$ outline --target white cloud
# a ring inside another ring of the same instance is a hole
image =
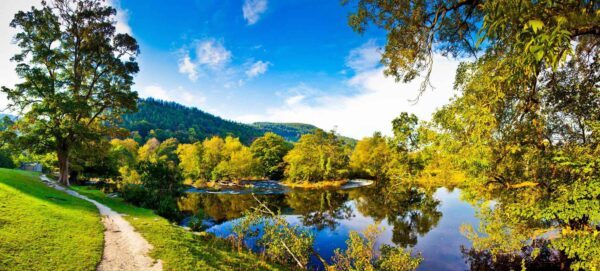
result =
[[[193,63],[189,55],[185,55],[184,57],[179,60],[179,65],[178,63],[179,71],[180,73],[188,75],[188,78],[192,81],[196,81],[198,77],[197,64]]]
[[[246,71],[246,75],[250,78],[253,78],[259,75],[264,74],[267,70],[270,63],[268,62],[261,61],[259,60],[251,65],[249,69]]]
[[[178,61],[178,71],[183,74],[186,74],[191,81],[196,81],[200,74],[203,74],[207,71],[227,71],[226,68],[232,59],[232,55],[231,51],[227,50],[222,43],[213,39],[207,39],[194,42],[194,49],[195,57],[192,57],[189,51],[184,50]]]
[[[202,65],[206,65],[213,68],[218,68],[222,67],[230,61],[232,56],[231,52],[224,47],[221,43],[214,40],[215,39],[212,39],[199,42],[196,47],[196,54],[198,63]]]
[[[112,0],[107,3],[112,6],[116,9],[117,13],[115,17],[116,21],[116,32],[119,33],[125,33],[131,35],[133,35],[132,29],[129,25],[129,11],[125,9],[122,9],[120,4],[120,0]]]
[[[161,86],[157,85],[148,85],[141,88],[139,92],[139,96],[145,98],[150,97],[166,101],[173,101],[187,106],[200,107],[204,106],[207,98],[200,94],[189,91],[181,87],[174,89],[166,89]]]
[[[449,99],[454,95],[453,83],[458,61],[453,60],[438,55],[434,57],[434,66],[431,77],[431,81],[435,88],[427,90],[420,98],[417,104],[412,101],[418,97],[421,82],[418,78],[408,84],[395,82],[393,78],[383,76],[383,68],[364,69],[344,83],[358,91],[356,95],[349,96],[330,94],[317,91],[300,92],[307,86],[301,86],[293,89],[282,105],[267,109],[266,113],[240,116],[234,119],[243,122],[269,121],[282,122],[301,122],[313,124],[324,129],[332,129],[336,127],[340,134],[353,137],[358,139],[370,135],[377,130],[387,134],[391,134],[391,121],[403,111],[413,113],[423,120],[429,120],[436,109],[448,103]]]
[[[373,69],[377,67],[381,58],[381,53],[379,47],[376,45],[374,40],[370,40],[370,41],[361,46],[350,51],[350,52],[346,59],[346,66],[347,66],[357,72]]]
[[[285,104],[288,106],[293,106],[298,104],[304,100],[305,98],[305,96],[303,95],[294,95],[296,96],[292,96],[286,99],[285,100]]]
[[[244,19],[247,21],[248,25],[252,25],[256,23],[260,18],[261,15],[266,11],[267,7],[267,0],[245,0],[242,8],[243,14]]]

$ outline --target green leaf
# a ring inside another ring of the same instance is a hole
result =
[[[526,26],[530,27],[534,32],[535,33],[537,33],[539,29],[543,28],[544,24],[542,21],[538,20],[529,20]]]

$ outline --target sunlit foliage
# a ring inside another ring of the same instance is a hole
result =
[[[291,143],[286,142],[284,138],[268,131],[263,136],[256,139],[250,147],[250,149],[254,157],[258,160],[259,166],[258,170],[261,176],[264,176],[270,179],[278,180],[283,178],[283,176],[285,165],[283,158],[290,150],[292,147]]]
[[[329,133],[317,129],[314,134],[303,135],[291,151],[283,158],[287,165],[285,172],[285,176],[288,181],[295,182],[313,182],[344,179],[348,173],[348,168],[349,158],[344,148],[344,144],[333,132]]]
[[[346,242],[348,248],[344,251],[337,249],[333,258],[333,263],[328,270],[351,271],[374,271],[378,270],[385,271],[406,271],[415,270],[423,260],[421,256],[416,257],[412,257],[410,251],[407,251],[400,247],[395,247],[387,245],[381,245],[379,258],[377,255],[376,241],[378,236],[382,230],[371,224],[364,232],[362,236],[354,231],[350,232],[349,238]]]

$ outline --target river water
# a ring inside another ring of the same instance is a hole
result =
[[[205,231],[209,232],[221,237],[226,237],[231,234],[232,225],[243,216],[244,211],[257,204],[251,193],[256,193],[258,198],[271,208],[279,210],[288,222],[305,226],[315,235],[314,247],[324,259],[330,259],[337,248],[344,250],[346,246],[346,241],[351,231],[363,232],[369,225],[376,225],[383,230],[377,241],[377,245],[388,244],[412,249],[414,254],[419,253],[425,258],[417,270],[465,270],[469,269],[462,251],[470,247],[470,241],[460,233],[461,224],[470,224],[476,227],[478,223],[474,209],[467,203],[460,200],[460,189],[440,188],[430,191],[415,187],[407,187],[392,189],[385,189],[377,185],[361,186],[369,183],[354,183],[342,189],[324,190],[303,190],[280,187],[275,183],[269,182],[245,189],[233,189],[216,193],[211,191],[190,189],[185,198],[180,201],[180,208],[189,214],[203,212]],[[321,269],[318,262],[315,258],[311,262],[312,269]],[[181,224],[186,225],[186,219]]]

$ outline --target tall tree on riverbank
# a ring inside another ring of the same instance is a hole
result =
[[[267,132],[263,136],[256,139],[250,147],[250,149],[256,159],[258,159],[260,166],[259,170],[264,177],[274,180],[282,179],[285,167],[283,157],[292,149],[293,145],[288,142],[286,142],[284,138],[271,132]]]
[[[68,185],[69,159],[74,149],[89,140],[95,140],[111,131],[110,124],[118,119],[122,113],[136,110],[137,93],[131,90],[133,83],[133,77],[139,70],[135,59],[139,52],[139,47],[135,39],[127,34],[115,33],[115,9],[105,5],[99,0],[56,0],[51,3],[42,2],[42,8],[33,8],[29,11],[19,11],[9,25],[21,31],[16,35],[15,40],[21,51],[11,59],[17,63],[16,73],[23,80],[13,88],[2,87],[2,92],[6,93],[12,108],[21,111],[22,117],[17,124],[25,144],[40,152],[55,151],[58,157],[60,174],[59,181]]]

